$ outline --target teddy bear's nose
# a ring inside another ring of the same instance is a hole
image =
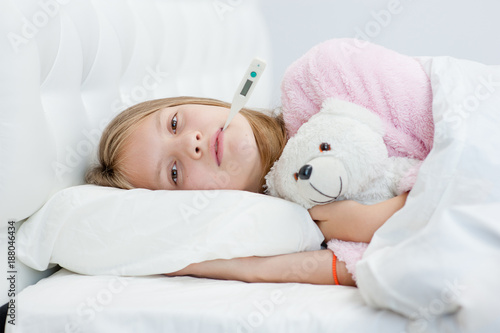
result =
[[[307,164],[300,168],[298,175],[300,179],[306,180],[310,178],[312,173],[313,168],[311,165]]]

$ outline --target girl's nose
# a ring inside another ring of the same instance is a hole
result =
[[[187,155],[194,159],[198,159],[201,158],[203,152],[202,149],[203,138],[202,134],[198,131],[195,131],[188,134],[187,132],[186,136],[185,145]]]

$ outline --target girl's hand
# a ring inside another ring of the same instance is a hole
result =
[[[249,257],[247,258],[221,259],[212,260],[191,264],[180,270],[172,273],[164,274],[168,276],[186,276],[202,277],[218,279],[226,279],[239,280],[249,282],[252,280],[252,272],[247,269],[249,266],[244,264],[251,261],[253,257]]]
[[[355,201],[349,200],[345,200],[312,207],[309,211],[310,216],[316,223],[325,237],[325,241],[329,241],[330,239],[334,238],[346,241],[365,241],[369,235],[365,232],[363,216],[365,206]]]
[[[189,265],[185,268],[173,273],[164,274],[168,276],[177,276],[188,275],[198,277],[229,280],[235,280],[247,282],[294,282],[316,284],[333,284],[332,262],[333,256],[331,250],[320,250],[318,251],[302,252],[266,257],[251,257],[228,259],[218,259]],[[344,263],[337,260],[336,268],[338,279],[340,284],[354,286],[355,284],[350,274],[347,270]]]
[[[172,277],[179,276],[197,276],[196,272],[198,271],[198,267],[204,264],[204,262],[200,263],[197,263],[191,264],[180,270],[175,272],[169,273],[164,274],[164,275]]]
[[[317,224],[325,237],[326,241],[334,238],[346,241],[370,242],[375,232],[381,226],[396,212],[404,206],[408,193],[405,193],[377,204],[369,205],[364,205],[351,200],[340,201],[312,207],[309,211],[312,218]]]

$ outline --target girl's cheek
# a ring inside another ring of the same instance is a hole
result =
[[[232,178],[235,179],[235,178],[243,176],[243,170],[242,164],[235,161],[230,161],[227,165],[226,170],[227,174]]]
[[[239,156],[242,156],[242,162],[246,163],[248,162],[252,162],[255,158],[256,155],[258,155],[258,150],[255,141],[253,141],[248,138],[247,139],[239,143],[237,150]]]

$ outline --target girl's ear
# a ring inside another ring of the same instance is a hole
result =
[[[385,133],[384,127],[380,118],[380,117],[373,112],[359,105],[349,102],[334,98],[327,98],[323,103],[321,108],[320,113],[326,113],[343,117],[347,117],[359,121],[359,122],[368,126],[374,131],[380,135],[383,136]]]

